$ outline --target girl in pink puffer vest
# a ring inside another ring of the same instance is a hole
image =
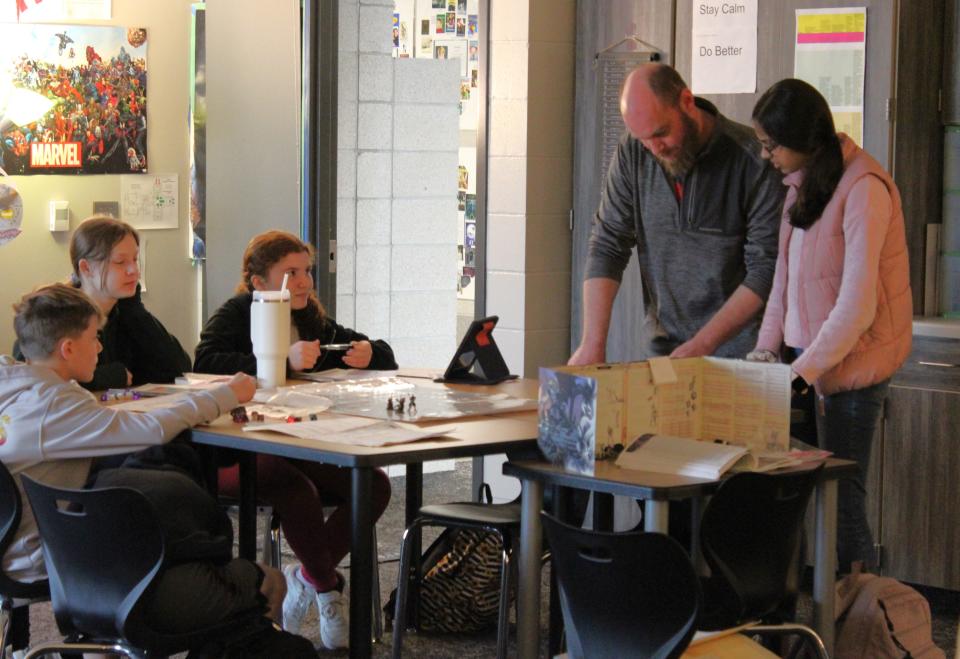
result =
[[[898,190],[889,174],[846,135],[836,133],[827,102],[814,87],[800,80],[788,79],[776,83],[761,97],[753,111],[753,124],[765,158],[783,174],[787,187],[774,281],[755,350],[747,358],[776,359],[784,352],[794,359],[791,364],[794,374],[815,387],[817,394],[816,414],[818,443],[838,456],[859,462],[860,475],[839,484],[838,545],[840,571],[846,572],[855,560],[870,568],[874,545],[865,512],[864,475],[869,467],[871,439],[879,419],[889,380],[910,353],[912,326],[912,298],[903,217]]]

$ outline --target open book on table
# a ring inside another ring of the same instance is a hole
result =
[[[751,453],[747,447],[723,443],[653,434],[643,434],[623,450],[615,463],[622,468],[709,479],[717,479],[728,471],[767,471],[800,463],[787,454],[766,454],[759,457]]]

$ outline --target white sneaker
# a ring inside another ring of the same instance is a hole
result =
[[[323,646],[328,649],[340,649],[349,647],[349,624],[348,609],[341,592],[337,588],[327,592],[315,593],[319,611],[320,638]]]
[[[282,605],[283,621],[283,629],[293,634],[298,634],[304,618],[308,612],[315,597],[319,599],[319,595],[313,587],[307,584],[299,577],[300,564],[287,565],[283,570],[287,587],[287,591]]]

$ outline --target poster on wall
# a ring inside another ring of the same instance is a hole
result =
[[[147,171],[146,76],[147,33],[145,29],[104,26],[32,24],[0,24],[0,166],[11,175],[53,174],[113,174]]]
[[[111,0],[4,0],[0,8],[0,22],[16,22],[88,20],[109,20],[111,16]]]
[[[752,93],[756,91],[758,9],[756,0],[693,0],[692,35],[692,61],[691,90],[697,94],[720,93]]]
[[[796,32],[794,77],[804,80],[817,88],[826,99],[832,112],[837,131],[846,133],[857,144],[862,145],[863,127],[866,30],[866,7],[803,9],[796,10]]]

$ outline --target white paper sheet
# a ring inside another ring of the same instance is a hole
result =
[[[456,426],[445,426],[426,429],[414,429],[388,422],[380,422],[360,417],[325,417],[317,420],[293,423],[249,424],[244,426],[244,431],[273,431],[305,439],[309,439],[332,443],[340,443],[358,446],[375,447],[414,442],[429,438],[441,436],[454,430]]]
[[[756,92],[758,0],[692,0],[691,61],[692,66],[691,89],[695,94],[720,93],[751,93]]]
[[[121,188],[121,210],[124,220],[139,230],[164,229],[177,229],[179,222],[179,193],[178,174],[141,174],[120,176]]]
[[[794,77],[804,80],[817,88],[826,99],[833,115],[837,131],[846,133],[855,143],[863,145],[864,84],[865,76],[866,9],[862,7],[810,9],[796,10],[796,28]]]

